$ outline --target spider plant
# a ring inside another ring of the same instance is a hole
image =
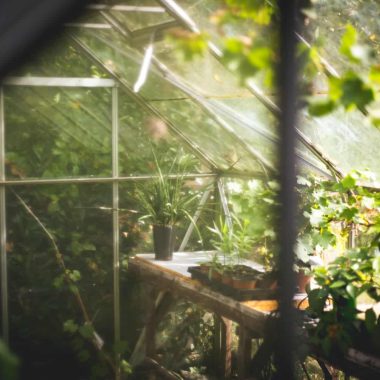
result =
[[[188,173],[188,160],[183,157],[176,157],[169,168],[168,172],[164,174],[159,164],[157,157],[153,153],[156,169],[156,176],[152,182],[145,184],[136,189],[137,197],[144,215],[139,220],[145,220],[154,225],[169,226],[173,226],[184,219],[188,219],[193,222],[193,220],[189,212],[190,210],[194,210],[196,202],[200,193],[185,188],[185,180]]]

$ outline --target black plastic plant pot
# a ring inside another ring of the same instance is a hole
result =
[[[174,235],[174,226],[157,225],[153,225],[153,236],[155,259],[158,260],[163,260],[167,261],[172,260],[173,256],[175,238]]]

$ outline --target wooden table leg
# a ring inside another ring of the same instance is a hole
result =
[[[222,374],[225,379],[229,379],[231,376],[232,365],[231,361],[232,355],[232,321],[222,317],[221,320],[221,346]]]
[[[136,365],[143,360],[145,356],[154,355],[155,351],[155,342],[156,326],[165,315],[170,306],[174,303],[174,298],[171,293],[162,291],[156,296],[157,292],[153,292],[152,297],[152,301],[151,303],[147,321],[145,326],[141,332],[138,340],[129,361],[132,365]]]
[[[248,372],[249,368],[249,364],[251,359],[252,349],[252,338],[249,330],[239,325],[239,332],[238,330],[239,339],[237,359],[238,373],[238,379],[243,380],[247,378],[249,374]]]
[[[215,366],[217,369],[218,374],[220,378],[227,379],[231,377],[231,371],[232,367],[231,363],[232,353],[232,321],[214,314],[214,348]]]

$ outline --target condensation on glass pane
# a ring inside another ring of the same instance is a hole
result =
[[[41,87],[5,87],[6,170],[8,178],[57,178],[70,176],[111,176],[112,159],[111,148],[111,95],[109,89],[89,89]]]

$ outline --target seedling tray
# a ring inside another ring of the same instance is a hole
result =
[[[214,279],[210,279],[208,274],[201,271],[199,266],[192,266],[188,268],[188,272],[190,273],[192,278],[197,280],[203,284],[208,286],[212,289],[232,298],[239,301],[258,300],[273,300],[277,299],[277,291],[274,289],[261,288],[247,289],[236,289],[229,285],[223,283]]]

